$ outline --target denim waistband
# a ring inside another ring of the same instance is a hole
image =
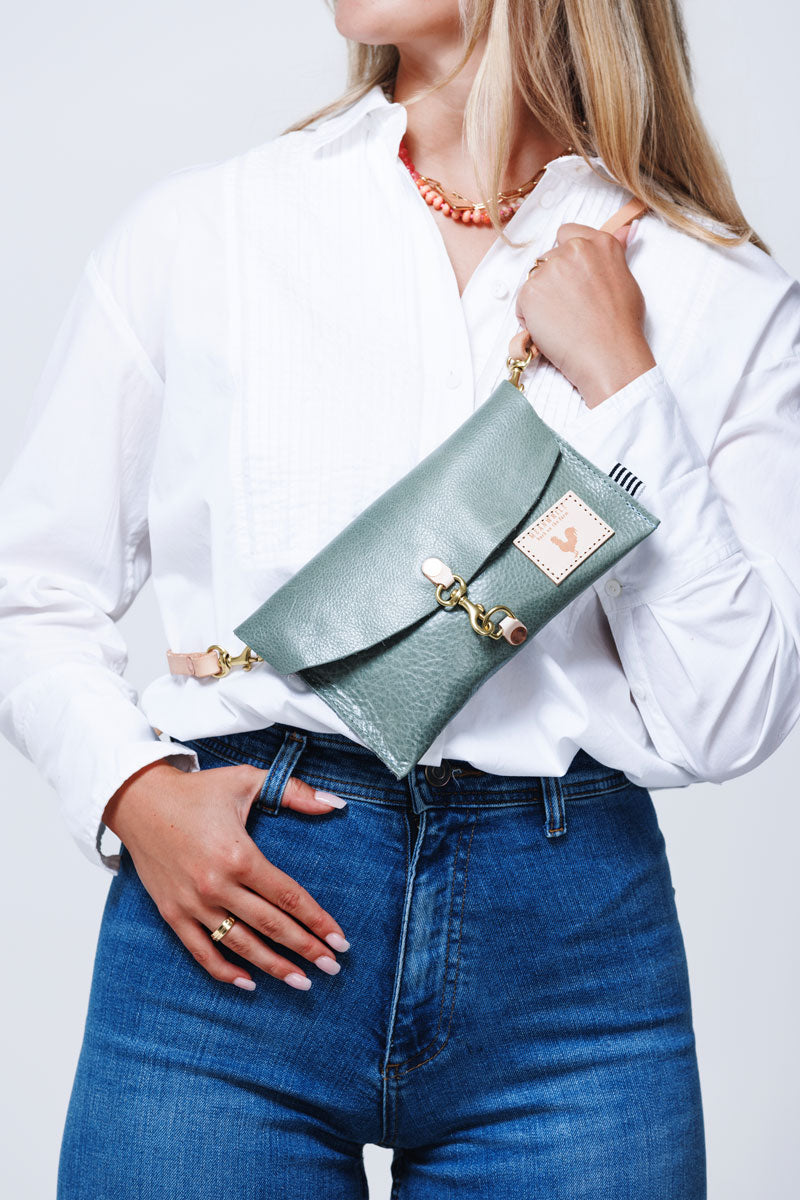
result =
[[[544,802],[554,816],[553,833],[563,825],[563,800],[595,796],[632,785],[622,771],[600,763],[583,749],[578,750],[564,776],[522,776],[500,775],[480,770],[465,760],[444,758],[440,766],[415,766],[404,778],[398,779],[372,750],[339,733],[313,731],[297,726],[276,722],[256,730],[180,741],[191,748],[202,750],[224,763],[248,763],[270,771],[258,807],[275,812],[279,804],[279,793],[290,773],[324,790],[377,803],[411,806],[418,813],[425,808],[485,805],[501,805]]]

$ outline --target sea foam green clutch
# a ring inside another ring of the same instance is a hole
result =
[[[233,662],[249,668],[260,658],[281,674],[298,673],[399,779],[414,767],[442,729],[476,691],[558,613],[656,528],[660,522],[617,483],[556,433],[538,416],[524,395],[518,378],[535,350],[531,346],[525,359],[508,357],[511,373],[470,417],[421,462],[373,502],[233,630],[246,649],[234,659],[215,645],[205,652],[214,669],[183,669],[178,662],[192,656],[172,655],[177,673],[225,674]],[[613,229],[644,210],[639,201],[629,203],[602,228]]]

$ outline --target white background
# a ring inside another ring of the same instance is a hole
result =
[[[296,0],[290,5],[200,0],[139,0],[136,5],[28,0],[24,6],[3,0],[0,57],[0,144],[4,179],[0,194],[0,337],[2,344],[0,475],[11,461],[27,404],[86,255],[121,208],[151,182],[179,167],[228,157],[266,140],[344,89],[345,47],[322,0]],[[795,780],[800,762],[800,731],[796,731],[768,762],[738,781],[653,793],[667,843],[689,960],[707,1132],[710,1200],[791,1200],[800,1171],[797,1032],[796,866],[799,825]],[[20,754],[0,740],[4,836],[0,854],[5,979],[0,1006],[3,1076],[0,1118],[5,1195],[32,1200],[54,1198],[58,1149],[83,1029],[96,937],[110,877],[86,862],[61,825],[52,791]],[[795,231],[799,174],[796,143],[798,12],[787,0],[691,0],[686,9],[700,109],[726,161],[744,213],[786,269],[800,276],[800,247]],[[139,689],[164,669],[164,636],[149,583],[121,623],[130,651],[129,677]],[[372,1196],[387,1198],[389,1150],[366,1148]]]

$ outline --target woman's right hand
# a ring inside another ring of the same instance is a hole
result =
[[[231,912],[238,920],[223,938],[226,946],[270,975],[302,989],[312,986],[308,975],[265,943],[261,935],[290,948],[331,975],[341,970],[331,951],[350,948],[339,925],[297,881],[269,861],[260,851],[244,826],[263,783],[267,772],[247,763],[189,772],[158,759],[127,779],[106,805],[102,819],[129,851],[139,877],[161,914],[196,960],[216,979],[252,989],[256,982],[223,955],[209,936]],[[339,805],[316,800],[314,787],[292,776],[286,781],[280,805],[313,815],[327,813]]]

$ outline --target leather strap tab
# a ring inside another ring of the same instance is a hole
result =
[[[600,227],[601,231],[612,233],[624,225],[645,214],[648,210],[647,205],[634,196],[614,214]]]
[[[217,651],[178,653],[167,649],[167,657],[170,673],[177,675],[187,675],[199,677],[206,677],[220,674],[220,662]]]

